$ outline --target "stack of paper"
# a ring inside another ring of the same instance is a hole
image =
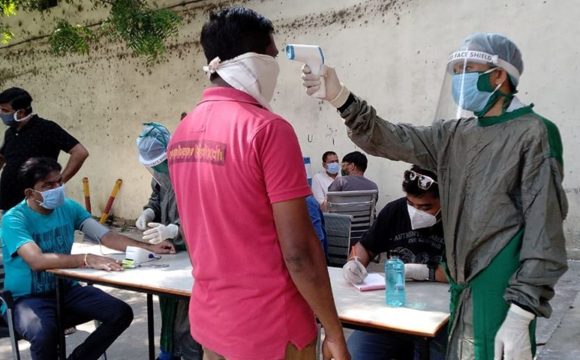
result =
[[[369,273],[365,280],[360,284],[353,284],[358,290],[363,291],[380,290],[385,289],[385,278],[379,273]]]

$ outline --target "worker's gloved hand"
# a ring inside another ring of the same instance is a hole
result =
[[[151,222],[147,225],[151,228],[143,232],[143,241],[153,244],[157,244],[162,242],[163,240],[170,239],[177,237],[179,231],[179,227],[174,224],[165,225],[158,223]]]
[[[364,265],[360,262],[358,257],[354,257],[346,263],[343,267],[343,277],[348,281],[354,284],[361,284],[368,275],[367,271]]]
[[[429,280],[429,267],[425,264],[414,264],[410,263],[405,265],[405,280],[413,280],[422,281]]]
[[[531,313],[512,303],[506,317],[499,329],[495,337],[495,347],[494,360],[532,360],[532,356],[531,345],[529,335],[529,325],[535,316]]]
[[[325,78],[326,92],[325,97],[322,99],[327,101],[332,105],[337,108],[341,107],[347,100],[350,92],[339,80],[334,68],[322,65],[321,71],[321,75],[313,75],[310,68],[306,63],[302,68],[302,74],[303,86],[306,87],[306,92],[310,97],[319,90],[321,85],[321,77]]]
[[[142,213],[137,220],[135,224],[138,229],[144,231],[147,227],[147,223],[155,219],[155,213],[152,209],[148,208],[146,208]]]

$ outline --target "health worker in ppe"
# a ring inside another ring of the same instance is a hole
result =
[[[468,37],[457,51],[449,56],[437,120],[430,127],[390,123],[377,116],[375,109],[340,83],[334,69],[326,67],[323,75],[326,82],[326,100],[336,107],[348,128],[348,135],[356,144],[369,154],[412,163],[437,173],[439,183],[442,221],[445,240],[448,278],[451,284],[451,323],[447,359],[531,359],[535,352],[535,316],[549,317],[551,313],[549,301],[554,295],[554,284],[567,269],[565,243],[562,224],[567,212],[567,200],[561,184],[563,176],[562,143],[556,125],[533,111],[533,104],[526,105],[515,96],[523,68],[521,52],[513,42],[500,34],[476,33]],[[303,80],[308,94],[314,94],[320,85],[320,76],[314,76],[306,66],[303,70]]]
[[[144,230],[143,241],[155,244],[164,240],[168,240],[174,244],[176,251],[182,251],[186,250],[185,242],[180,231],[180,223],[175,195],[170,181],[166,158],[167,148],[170,138],[170,133],[167,128],[156,122],[145,123],[141,133],[137,139],[137,145],[140,163],[145,166],[152,175],[153,179],[151,183],[152,192],[148,202],[136,222],[136,228]],[[189,301],[160,296],[159,299],[162,321],[160,341],[160,352],[159,360],[187,359],[198,360],[203,359],[203,349],[191,336],[189,329],[188,313]]]

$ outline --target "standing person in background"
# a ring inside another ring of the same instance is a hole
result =
[[[535,317],[549,317],[552,311],[549,301],[554,295],[554,285],[567,269],[567,262],[563,223],[569,208],[563,187],[563,147],[557,126],[534,111],[532,105],[525,105],[515,96],[523,68],[522,54],[516,45],[504,35],[489,33],[475,33],[466,38],[458,50],[449,56],[439,108],[437,120],[430,127],[391,123],[379,117],[375,109],[340,83],[334,69],[327,67],[323,70],[326,83],[326,99],[337,108],[347,127],[349,137],[369,154],[412,163],[437,173],[439,182],[448,274],[451,285],[451,311],[448,359],[496,359],[530,360],[535,352]],[[314,76],[306,66],[303,71],[303,78],[308,94],[314,94],[320,87],[320,76]]]
[[[167,128],[157,122],[145,123],[142,131],[137,140],[137,145],[140,163],[152,174],[152,192],[149,200],[142,213],[136,222],[136,228],[144,230],[143,241],[155,244],[166,240],[172,243],[177,251],[187,251],[180,229],[180,221],[174,192],[169,177],[166,157],[170,134]],[[159,296],[159,301],[161,312],[160,354],[157,360],[203,360],[203,351],[200,344],[195,341],[190,334],[188,316],[189,301],[165,296]]]
[[[311,186],[313,195],[321,207],[323,207],[326,200],[326,195],[328,191],[328,188],[339,175],[340,169],[339,159],[336,153],[332,151],[326,151],[322,157],[322,161],[323,171],[316,173],[313,177]]]
[[[314,360],[316,356],[316,315],[324,328],[326,337],[322,345],[324,359],[346,360],[350,359],[332,295],[324,255],[309,218],[304,198],[312,193],[307,183],[303,159],[296,134],[289,123],[270,110],[279,70],[271,21],[247,8],[233,7],[211,13],[201,32],[201,42],[208,64],[206,68],[211,84],[204,92],[200,102],[179,125],[170,142],[168,153],[169,168],[192,264],[195,281],[190,302],[191,333],[204,347],[206,359],[303,359]]]
[[[69,153],[70,157],[62,173],[62,179],[64,183],[71,179],[79,170],[89,154],[85,147],[76,139],[53,121],[43,119],[34,113],[31,104],[33,99],[28,92],[20,88],[12,87],[0,93],[0,117],[8,128],[5,132],[4,142],[0,150],[0,166],[2,173],[0,180],[0,210],[5,212],[24,199],[24,194],[22,186],[17,179],[19,169],[23,163],[32,157],[47,157],[57,160],[61,151]]]

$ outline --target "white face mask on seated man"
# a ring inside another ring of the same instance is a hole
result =
[[[414,230],[430,227],[436,224],[439,220],[437,216],[439,214],[440,210],[434,215],[424,211],[416,209],[416,208],[408,204],[407,207],[409,215],[411,222],[411,228]]]

